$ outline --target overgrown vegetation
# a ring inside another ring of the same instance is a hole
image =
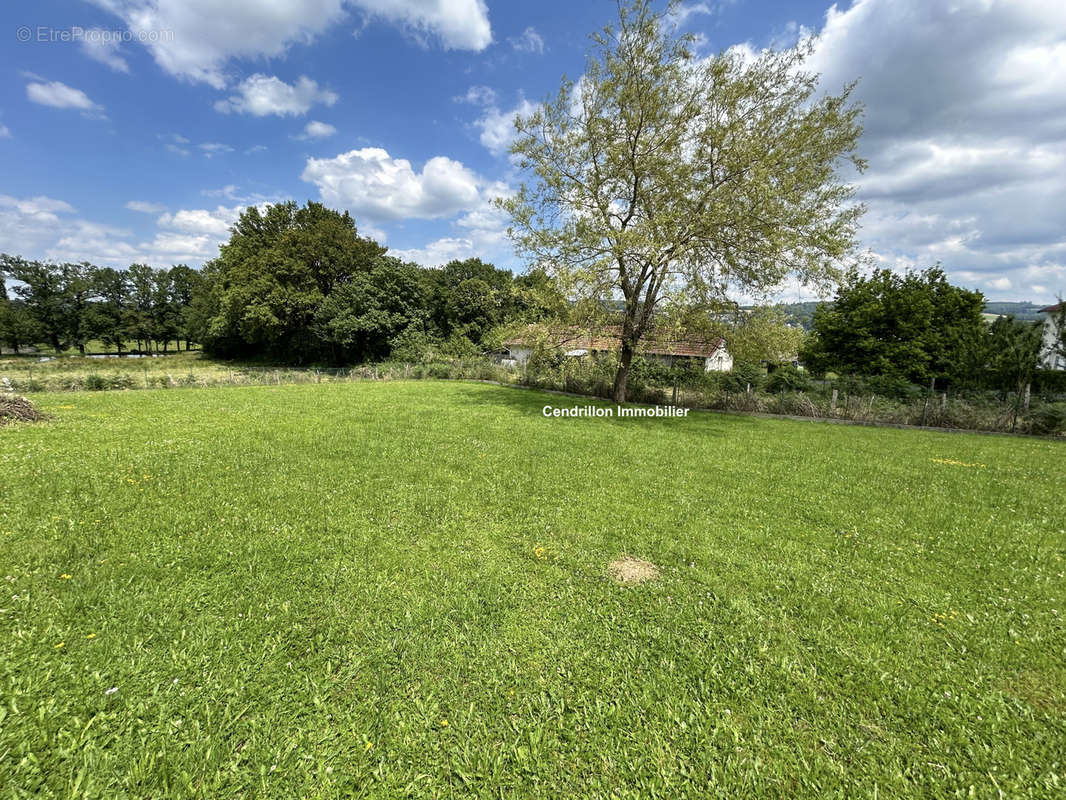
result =
[[[993,390],[932,391],[900,379],[851,377],[813,380],[809,373],[786,364],[768,372],[758,364],[740,362],[728,373],[707,373],[692,365],[669,366],[639,356],[633,363],[630,381],[631,399],[637,402],[677,404],[692,408],[791,415],[831,419],[1049,435],[1066,433],[1066,372],[1037,372],[1029,399]],[[297,368],[285,365],[215,360],[195,352],[148,359],[95,359],[68,357],[40,363],[24,358],[0,358],[0,381],[15,392],[88,391],[163,388],[333,383],[430,379],[481,380],[563,391],[603,398],[610,398],[616,366],[612,358],[567,358],[554,349],[537,350],[529,363],[512,369],[482,355],[448,355],[433,347],[409,361],[387,361],[342,368],[320,367]]]

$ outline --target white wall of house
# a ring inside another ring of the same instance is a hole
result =
[[[508,347],[509,355],[511,359],[512,359],[520,365],[526,363],[532,355],[532,348],[518,345],[513,345]]]
[[[733,358],[724,347],[719,347],[712,356],[705,358],[704,363],[705,372],[715,371],[720,372],[728,371],[732,370],[733,364]]]
[[[1055,315],[1049,315],[1045,321],[1043,333],[1041,364],[1043,368],[1059,370],[1066,369],[1066,358],[1054,352],[1054,344],[1058,337],[1058,333]]]

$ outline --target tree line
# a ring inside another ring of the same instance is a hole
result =
[[[458,356],[477,354],[495,346],[494,333],[507,323],[544,317],[554,299],[550,281],[538,270],[518,276],[476,258],[455,260],[438,269],[424,268],[388,255],[386,247],[359,235],[351,216],[310,201],[302,207],[288,202],[242,212],[218,256],[198,271],[183,265],[160,269],[137,263],[124,270],[87,264],[51,263],[0,255],[0,288],[9,277],[14,286],[0,295],[0,341],[16,352],[28,345],[46,344],[59,352],[76,347],[82,354],[92,339],[121,353],[133,341],[139,351],[179,349],[198,342],[208,354],[225,358],[266,359],[279,362],[348,364],[394,357],[420,361],[436,353]]]
[[[0,256],[0,342],[16,352],[28,346],[46,344],[58,352],[75,348],[84,355],[88,341],[97,340],[121,353],[131,341],[141,353],[154,349],[166,352],[172,342],[177,349],[191,347],[193,325],[192,302],[203,283],[201,273],[183,264],[161,269],[135,263],[125,270],[95,266],[86,262],[60,264],[30,260],[4,254]],[[15,282],[10,291],[5,285],[8,278]]]
[[[876,377],[899,383],[970,389],[991,388],[1020,395],[1038,373],[1043,352],[1043,320],[1027,321],[999,315],[989,325],[983,312],[986,304],[982,293],[951,285],[939,265],[928,269],[900,274],[882,268],[864,276],[853,270],[840,285],[832,302],[818,306],[813,315],[812,330],[800,355],[803,362],[815,375],[830,372],[846,376]],[[1060,318],[1058,342],[1052,342],[1052,348],[1066,354],[1066,326]]]

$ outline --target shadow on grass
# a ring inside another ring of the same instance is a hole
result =
[[[534,417],[553,424],[600,424],[647,430],[682,430],[707,434],[723,435],[740,427],[751,428],[759,425],[759,420],[749,417],[714,414],[690,409],[687,416],[667,417],[618,417],[618,405],[610,401],[590,396],[579,396],[520,386],[509,386],[491,383],[464,382],[456,384],[463,402],[484,407],[508,408],[524,417]],[[545,406],[562,409],[589,407],[599,407],[612,412],[612,416],[551,417],[544,414]],[[645,404],[625,404],[626,409],[655,408]]]

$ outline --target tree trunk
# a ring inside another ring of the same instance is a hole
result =
[[[617,403],[624,403],[626,399],[628,373],[631,365],[634,353],[634,348],[630,342],[623,340],[621,346],[621,350],[619,363],[614,382],[612,394],[612,400]]]

